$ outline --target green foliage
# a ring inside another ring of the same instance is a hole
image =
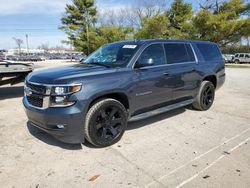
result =
[[[192,17],[192,5],[189,3],[184,3],[184,1],[182,0],[175,0],[172,4],[170,10],[168,10],[166,14],[167,14],[169,20],[171,25],[173,28],[181,30],[183,26],[183,24],[187,23]]]
[[[92,50],[90,46],[90,38],[93,37],[93,31],[94,29],[93,24],[95,24],[97,11],[95,5],[95,0],[73,0],[71,4],[67,4],[65,9],[65,13],[63,17],[61,19],[62,25],[60,29],[64,30],[67,35],[70,42],[71,43],[75,46],[77,50],[82,50],[85,54],[89,54]]]
[[[196,34],[199,39],[212,41],[216,42],[222,46],[240,41],[241,37],[249,35],[250,32],[249,27],[249,19],[244,19],[241,17],[242,13],[246,10],[246,6],[242,0],[230,0],[232,1],[221,3],[223,4],[217,8],[219,9],[213,12],[206,10],[202,10],[193,18],[193,23],[196,29]]]
[[[138,39],[161,39],[168,38],[169,36],[169,25],[170,25],[169,21],[165,15],[159,15],[154,17],[146,19],[143,20],[143,27],[135,34],[135,38]]]
[[[182,0],[175,0],[172,4],[170,10],[168,10],[166,14],[170,22],[170,26],[169,31],[170,29],[170,34],[171,38],[180,39],[191,39],[193,35],[194,29],[192,24],[191,21],[193,14],[192,10],[192,6],[190,3],[186,3]]]
[[[103,26],[99,28],[98,27],[97,31],[100,37],[101,35],[106,44],[107,43],[118,41],[132,39],[129,37],[132,32],[133,32],[133,28],[129,27],[123,27],[125,28],[114,26]]]
[[[227,54],[243,53],[250,53],[250,46],[225,46],[221,48],[222,52],[222,53]]]
[[[224,0],[221,4],[216,4],[207,9],[202,8],[198,11],[194,13],[192,10],[192,5],[184,0],[174,0],[169,9],[165,8],[166,10],[157,14],[141,18],[141,27],[132,27],[128,25],[111,24],[102,25],[97,22],[97,10],[95,6],[95,0],[72,0],[72,4],[66,4],[65,13],[61,20],[62,22],[60,29],[64,30],[68,36],[69,42],[78,50],[88,54],[104,44],[116,41],[132,39],[165,39],[169,38],[174,39],[190,39],[207,40],[215,42],[225,49],[229,45],[239,42],[242,37],[250,37],[250,19],[249,15],[250,11],[250,3],[244,3],[243,0]],[[128,14],[127,19],[133,20],[132,14]],[[114,19],[111,13],[110,22]],[[123,22],[126,16],[123,17]]]
[[[162,14],[149,18],[143,20],[142,28],[136,33],[135,38],[140,39],[148,39],[165,38],[184,39],[188,39],[192,38],[193,33],[194,29],[191,22],[190,23],[192,16],[192,5],[188,3],[186,3],[182,0],[175,0],[172,4],[170,9],[164,14]]]

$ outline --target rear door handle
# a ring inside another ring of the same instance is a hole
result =
[[[163,73],[165,76],[169,76],[171,74],[169,72],[165,72]]]

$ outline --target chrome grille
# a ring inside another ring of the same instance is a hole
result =
[[[27,87],[34,92],[38,94],[40,94],[45,95],[46,93],[46,86],[41,85],[37,85],[27,82],[26,83],[26,87]]]
[[[27,99],[28,103],[34,107],[41,108],[47,108],[48,106],[49,96],[47,96],[47,92],[51,91],[45,86],[41,84],[42,85],[36,84],[31,83],[27,81],[25,83],[25,95]]]
[[[37,95],[29,95],[31,96],[27,96],[27,99],[29,103],[33,106],[40,108],[44,107],[43,106],[43,97],[41,97]]]

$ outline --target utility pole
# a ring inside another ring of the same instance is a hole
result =
[[[73,57],[72,44],[72,41],[70,41],[70,47],[71,59],[71,63],[73,59]]]
[[[28,34],[24,35],[26,36],[26,40],[27,50],[28,55],[29,53],[29,47],[28,38]]]
[[[89,9],[85,9],[84,19],[83,22],[85,22],[86,35],[87,41],[87,55],[91,54],[90,53],[90,47],[89,34],[89,30],[90,16],[88,10]]]
[[[91,54],[90,53],[90,48],[89,35],[89,27],[87,22],[86,26],[87,38],[87,48],[88,54],[87,55]]]

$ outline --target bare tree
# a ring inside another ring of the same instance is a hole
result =
[[[19,51],[19,56],[21,52],[21,45],[23,44],[23,40],[18,38],[13,37],[13,39],[16,43],[18,47]]]
[[[222,0],[199,0],[199,4],[200,8],[204,10],[208,10],[216,12],[219,12],[219,8],[221,3],[222,3]]]
[[[135,28],[139,28],[142,26],[143,20],[143,19],[152,17],[164,12],[167,8],[166,4],[167,0],[135,0],[134,6],[132,7],[128,6],[123,8],[113,9],[109,9],[101,10],[99,16],[99,22],[103,25],[116,25],[121,27],[124,26],[131,26]]]
[[[158,15],[166,10],[166,0],[139,0],[141,1],[137,1],[137,4],[135,8],[137,13],[140,18],[146,17],[147,18]]]
[[[98,20],[101,25],[112,26],[112,25],[116,25],[117,23],[116,24],[117,20],[117,16],[116,13],[114,9],[110,9],[106,10],[100,10],[98,15],[99,19],[100,20]]]

